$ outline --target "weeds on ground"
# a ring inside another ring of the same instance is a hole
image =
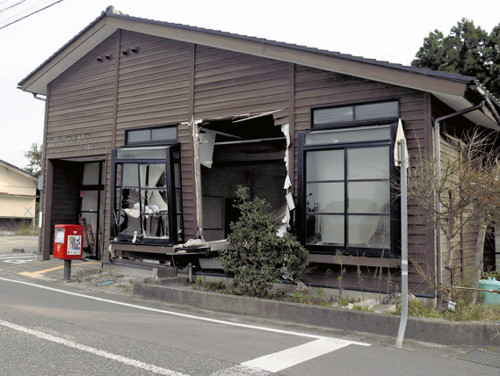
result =
[[[205,291],[214,292],[225,294],[232,294],[236,295],[236,292],[229,289],[223,282],[219,281],[209,281],[205,282],[202,277],[197,277],[194,283],[194,288],[197,290]]]
[[[117,286],[122,289],[126,292],[128,293],[132,291],[133,288],[131,284],[121,284]]]
[[[322,288],[313,293],[304,287],[298,287],[295,291],[291,292],[283,289],[278,289],[269,293],[262,298],[273,300],[303,304],[323,306],[328,307],[336,304],[341,307],[346,307],[352,302],[347,299],[340,298],[335,299],[326,297]],[[193,284],[193,288],[197,290],[215,292],[225,294],[239,295],[237,291],[229,287],[222,282],[204,282],[202,277],[197,277]],[[359,306],[357,310],[366,310],[366,308]]]
[[[34,230],[33,225],[28,222],[25,221],[16,227],[14,232],[18,235],[23,236],[37,235],[37,231]]]
[[[284,290],[279,290],[275,292],[268,295],[267,298],[271,299],[296,303],[313,305],[326,306],[330,306],[335,302],[331,299],[329,299],[324,296],[324,290],[320,288],[314,294],[305,288],[299,288],[292,293],[290,293]]]
[[[430,306],[425,306],[419,301],[409,302],[408,307],[408,316],[425,318],[444,319],[450,321],[498,321],[500,317],[500,307],[491,305],[477,304],[467,304],[462,298],[457,302],[455,310],[450,309],[438,310]],[[398,307],[396,314],[401,314],[401,307]]]

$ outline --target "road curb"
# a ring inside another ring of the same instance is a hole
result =
[[[133,295],[137,297],[156,300],[214,311],[278,320],[293,323],[349,331],[355,331],[387,336],[396,337],[399,328],[400,316],[375,313],[293,303],[201,291],[148,283],[134,283],[133,288]],[[442,320],[409,318],[405,333],[405,338],[418,341],[446,345],[480,347],[500,347],[500,322],[493,323],[473,322],[450,322]]]

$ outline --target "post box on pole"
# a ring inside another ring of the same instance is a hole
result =
[[[54,240],[54,258],[64,259],[64,279],[69,281],[71,277],[71,260],[79,260],[83,258],[83,234],[84,228],[80,225],[59,224],[55,225]]]

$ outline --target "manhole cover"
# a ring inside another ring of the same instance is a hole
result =
[[[500,368],[500,353],[491,351],[475,349],[464,358],[464,360],[479,364]]]

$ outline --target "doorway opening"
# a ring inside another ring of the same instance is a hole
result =
[[[51,160],[53,172],[51,203],[51,207],[50,232],[51,236],[49,249],[52,250],[53,240],[53,229],[56,224],[78,224],[84,226],[84,257],[96,259],[102,257],[104,245],[104,217],[105,195],[105,181],[104,160],[90,159]]]

